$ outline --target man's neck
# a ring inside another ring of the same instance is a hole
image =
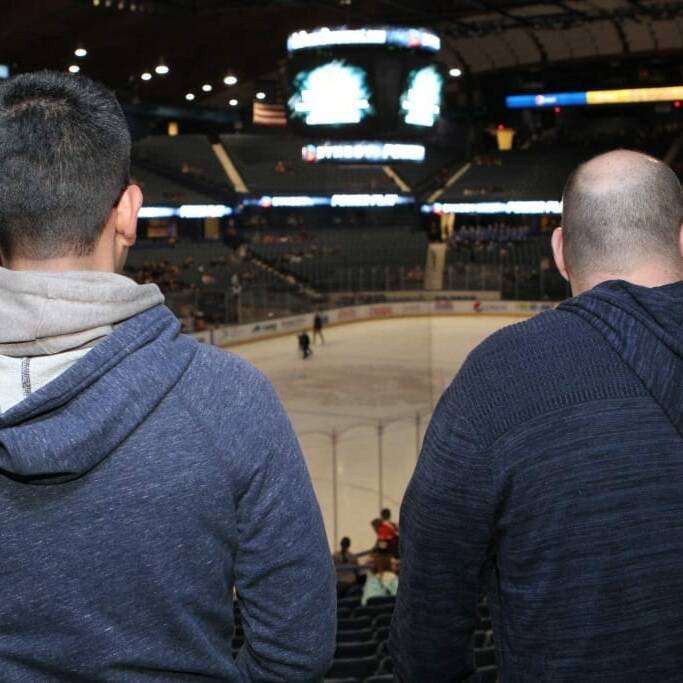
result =
[[[113,272],[113,269],[105,267],[104,263],[94,256],[86,256],[82,257],[67,257],[51,259],[38,260],[22,258],[10,259],[7,264],[3,264],[8,270],[23,271],[50,272],[83,271],[96,271]]]
[[[640,286],[650,288],[663,286],[683,280],[683,270],[676,271],[676,269],[658,264],[653,264],[625,273],[596,273],[583,280],[577,281],[571,280],[572,291],[575,296],[600,284],[612,280],[622,280]]]

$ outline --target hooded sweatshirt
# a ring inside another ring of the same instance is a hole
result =
[[[487,592],[495,636],[499,674],[506,683],[537,681],[681,681],[683,657],[683,282],[650,289],[612,280],[526,322],[502,329],[473,351],[438,405],[401,510],[401,576],[390,641],[397,681],[439,683],[463,680],[473,669],[471,638],[478,622],[477,604],[482,592]]]
[[[180,334],[178,321],[158,300],[157,288],[113,293],[111,287],[132,287],[96,274],[84,288],[80,275],[37,277],[5,272],[0,275],[1,350],[6,358],[56,359],[85,346],[90,349],[75,362],[65,360],[49,381],[0,414],[0,679],[10,681],[315,681],[321,679],[333,655],[335,622],[334,574],[319,510],[297,440],[272,387],[258,371],[236,357]],[[233,593],[236,589],[243,615],[245,644],[233,659]],[[32,325],[23,308],[41,313]]]
[[[6,322],[0,329],[0,413],[6,411],[32,393],[56,378],[82,357],[100,340],[113,332],[116,324],[165,301],[157,285],[138,285],[128,278],[112,273],[72,271],[60,273],[24,271],[12,271],[0,267],[0,319]]]

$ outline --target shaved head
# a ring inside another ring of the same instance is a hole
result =
[[[673,272],[680,272],[682,265],[679,240],[683,219],[683,196],[680,182],[674,172],[665,164],[652,157],[633,151],[617,150],[596,157],[578,167],[569,178],[563,192],[563,220],[564,258],[567,269],[575,278],[586,279],[597,273],[608,273],[617,277],[635,270],[644,263],[657,264]]]

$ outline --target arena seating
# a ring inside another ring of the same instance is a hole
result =
[[[561,154],[557,152],[550,157],[546,149],[537,150],[517,150],[489,154],[476,157],[472,160],[469,168],[438,200],[445,202],[518,201],[529,200],[558,200],[561,196],[565,181],[573,168],[583,159],[583,155],[566,150]]]
[[[236,322],[235,302],[225,294],[231,292],[233,276],[237,275],[242,289],[242,313],[248,317],[251,309],[258,308],[260,314],[252,317],[265,317],[268,312],[285,314],[306,309],[307,303],[298,286],[288,283],[271,271],[260,267],[252,260],[240,257],[239,253],[219,242],[179,242],[173,247],[167,245],[161,246],[143,242],[130,252],[126,272],[139,282],[148,281],[150,273],[154,274],[153,280],[160,286],[167,298],[167,303],[176,314],[180,314],[180,308],[188,304],[195,310],[201,310],[209,321],[222,322]]]
[[[361,606],[359,594],[338,600],[338,620],[337,647],[332,665],[325,678],[325,683],[388,683],[393,680],[393,664],[388,648],[389,626],[395,602],[393,598],[381,598],[371,599],[367,606]],[[497,679],[496,657],[487,605],[483,601],[479,607],[479,619],[474,641],[474,659],[476,670],[476,680],[482,683],[495,683]],[[235,603],[236,626],[233,643],[234,656],[244,643],[244,634],[239,605]]]
[[[208,138],[203,135],[181,135],[179,136],[149,136],[135,143],[133,153],[136,160],[140,163],[149,163],[165,169],[181,178],[188,180],[198,179],[204,182],[206,186],[225,190],[232,189],[229,179],[214,153]]]
[[[419,164],[406,162],[391,164],[392,168],[413,190],[416,194],[421,195],[443,183],[447,180],[451,170],[464,163],[463,156],[454,150],[443,149],[435,146],[428,146],[424,162]]]
[[[385,229],[381,228],[331,229],[308,231],[303,239],[291,242],[288,238],[292,235],[283,233],[281,242],[276,233],[270,234],[268,240],[252,241],[251,248],[255,253],[282,268],[289,271],[321,292],[421,288],[423,272],[426,257],[427,241],[426,233],[413,231],[408,228]]]
[[[262,195],[283,194],[329,195],[336,193],[400,193],[400,187],[378,166],[347,166],[335,164],[310,164],[303,162],[300,152],[305,140],[285,136],[223,135],[220,140],[245,181],[250,193]]]
[[[138,164],[133,164],[131,171],[132,180],[140,185],[143,192],[145,206],[174,206],[184,204],[213,204],[216,200],[212,195],[203,193],[178,182],[151,169],[143,167]]]

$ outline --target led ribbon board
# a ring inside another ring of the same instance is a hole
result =
[[[538,108],[560,106],[580,106],[620,104],[633,104],[672,101],[683,99],[683,86],[669,86],[666,87],[622,89],[614,90],[551,93],[530,95],[512,95],[506,97],[506,107],[511,108]]]
[[[243,201],[243,206],[256,206],[262,208],[277,208],[281,207],[292,208],[305,208],[325,206],[338,207],[370,208],[377,207],[390,207],[414,203],[413,197],[394,194],[335,194],[330,196],[306,196],[302,195],[288,196],[263,196],[259,198],[248,198]]]
[[[302,147],[302,158],[305,162],[314,163],[327,161],[342,162],[354,162],[383,163],[401,161],[420,162],[424,161],[426,154],[426,146],[419,144],[414,144],[371,142],[354,142],[352,143],[336,143],[310,144]]]
[[[371,28],[351,29],[339,28],[333,29],[323,28],[310,31],[301,30],[290,35],[286,42],[289,53],[306,49],[340,46],[391,46],[409,49],[419,49],[438,53],[441,47],[440,37],[433,33],[419,28],[387,28]]]
[[[424,205],[420,208],[422,213],[450,214],[505,214],[528,215],[562,214],[562,202],[553,200],[547,201],[539,200],[537,201],[519,201],[464,203],[438,203]]]
[[[198,219],[211,218],[218,218],[231,215],[233,212],[232,208],[224,205],[183,205],[179,207],[158,207],[152,206],[142,207],[139,213],[139,217],[144,219],[159,218],[168,218],[173,217]]]

